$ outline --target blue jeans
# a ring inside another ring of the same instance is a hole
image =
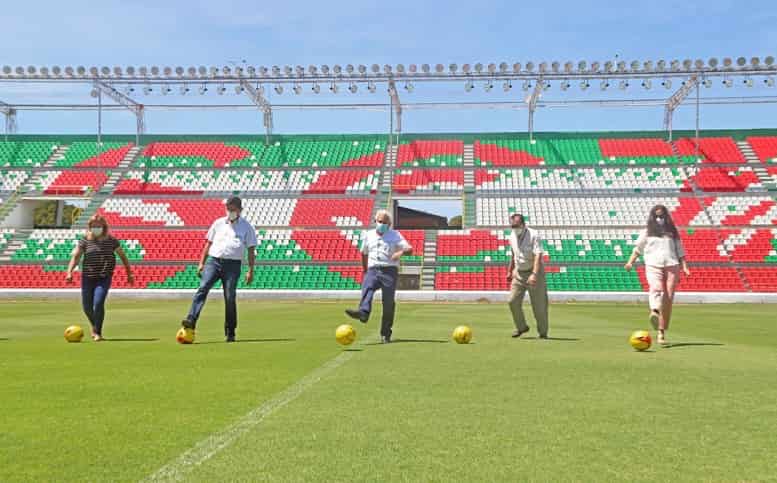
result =
[[[237,324],[236,289],[241,272],[241,260],[222,259],[210,257],[204,267],[201,277],[200,285],[194,296],[190,310],[187,317],[195,326],[206,301],[208,294],[215,283],[221,279],[225,303],[225,336],[234,335]]]
[[[382,301],[383,309],[380,335],[388,337],[392,336],[392,331],[395,309],[395,294],[398,275],[398,271],[397,267],[371,267],[366,271],[362,285],[362,295],[359,310],[369,315],[371,311],[373,298],[376,291],[381,288],[382,294]]]
[[[82,294],[82,306],[85,314],[90,322],[94,333],[101,335],[105,314],[104,306],[111,285],[112,275],[102,278],[89,278],[82,274],[81,288]]]

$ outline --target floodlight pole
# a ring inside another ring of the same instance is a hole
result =
[[[699,157],[699,137],[700,115],[700,85],[697,81],[695,89],[696,91],[696,101],[695,105],[696,109],[695,130],[695,155],[697,160]]]
[[[136,145],[140,145],[140,139],[145,130],[144,115],[144,108],[143,104],[138,103],[126,95],[120,92],[110,85],[96,79],[93,83],[93,87],[97,90],[99,106],[99,113],[102,109],[102,94],[105,94],[114,101],[131,111],[136,117]],[[101,136],[100,132],[97,136]]]
[[[5,114],[5,127],[4,138],[7,142],[8,138],[8,135],[16,133],[17,129],[17,110],[10,105],[4,102],[0,101],[0,113]]]
[[[528,111],[528,130],[530,142],[533,141],[534,121],[534,113],[536,109],[537,103],[542,93],[544,82],[542,76],[539,76],[536,81],[533,91],[526,100]]]
[[[98,150],[102,142],[101,136],[102,136],[102,90],[97,90],[98,108],[98,123],[97,138]]]
[[[244,79],[241,79],[240,84],[244,91],[256,106],[260,109],[263,114],[263,125],[266,130],[266,145],[270,145],[273,126],[273,118],[272,107],[268,101],[266,100],[261,91],[255,88],[251,83]]]
[[[672,124],[673,120],[673,114],[676,108],[679,107],[692,90],[694,88],[698,86],[699,80],[698,75],[694,74],[671,96],[667,100],[665,107],[664,124],[664,128],[668,133],[668,141],[672,142],[673,132]]]
[[[388,91],[391,103],[391,114],[390,137],[392,139],[396,133],[396,144],[399,144],[399,137],[402,131],[402,106],[398,94],[394,80],[392,78],[388,83]],[[396,127],[394,127],[394,120],[393,122],[394,114],[396,117]]]

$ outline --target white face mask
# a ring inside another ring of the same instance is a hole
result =
[[[238,217],[239,216],[237,212],[233,211],[229,211],[228,214],[228,219],[231,221],[235,221]]]
[[[101,227],[97,226],[99,227],[94,227],[90,228],[90,231],[93,236],[98,237],[102,235],[103,231],[103,227]]]

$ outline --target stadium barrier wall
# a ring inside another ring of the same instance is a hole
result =
[[[396,291],[398,301],[431,302],[504,303],[508,301],[509,293],[501,291]],[[346,291],[307,290],[303,291],[291,290],[238,290],[238,299],[243,300],[339,300],[345,302],[354,302],[360,298],[360,292],[352,290]],[[675,297],[675,302],[692,304],[713,303],[777,303],[777,293],[750,293],[678,292]],[[549,293],[549,298],[552,303],[601,302],[646,303],[648,295],[644,292],[601,292],[559,291]],[[111,289],[109,299],[182,299],[191,300],[195,290],[165,289]],[[1,289],[0,299],[33,298],[80,298],[80,289]],[[209,298],[218,299],[223,297],[221,291],[214,290],[209,294]],[[375,297],[380,300],[380,292]],[[525,304],[529,304],[527,296]]]

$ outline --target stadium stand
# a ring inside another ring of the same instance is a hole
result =
[[[777,163],[777,136],[750,136],[746,138],[748,142],[761,162],[766,163]]]
[[[0,141],[0,168],[10,167],[21,168],[30,168],[43,166],[50,156],[57,147],[56,143],[45,141]]]
[[[76,141],[68,146],[62,158],[57,160],[54,166],[60,168],[84,167],[95,168],[93,167],[113,168],[118,167],[119,164],[133,146],[132,143],[110,142],[99,144],[95,142],[86,142]]]
[[[392,164],[384,138],[376,136],[283,137],[267,145],[261,139],[191,136],[148,142],[136,148],[130,142],[113,139],[100,145],[81,139],[34,140],[29,138],[0,142],[0,199],[8,200],[0,210],[0,222],[20,198],[41,196],[51,200],[71,196],[87,199],[89,205],[74,228],[26,230],[11,226],[0,230],[0,288],[63,288],[65,267],[88,216],[96,212],[105,216],[135,267],[137,288],[194,289],[198,284],[196,268],[206,231],[214,219],[225,215],[224,199],[236,193],[244,199],[244,217],[256,227],[258,271],[250,289],[333,290],[358,289],[361,278],[359,243],[377,208],[388,208],[396,197],[464,199],[463,230],[401,230],[415,250],[402,264],[430,275],[421,288],[443,290],[508,290],[504,267],[509,260],[508,215],[519,211],[542,232],[549,289],[557,291],[640,292],[647,288],[643,268],[628,273],[622,268],[653,204],[666,204],[679,228],[694,276],[683,281],[680,291],[777,292],[777,204],[770,186],[777,183],[777,136],[729,134],[702,136],[698,144],[688,136],[672,142],[642,134],[541,136],[531,141],[520,135],[469,135],[411,139],[399,144]],[[747,159],[736,142],[744,140],[752,147]],[[113,286],[125,288],[121,266]]]
[[[409,166],[418,167],[455,167],[463,165],[464,143],[459,140],[419,140],[399,145],[396,166],[401,167]]]

